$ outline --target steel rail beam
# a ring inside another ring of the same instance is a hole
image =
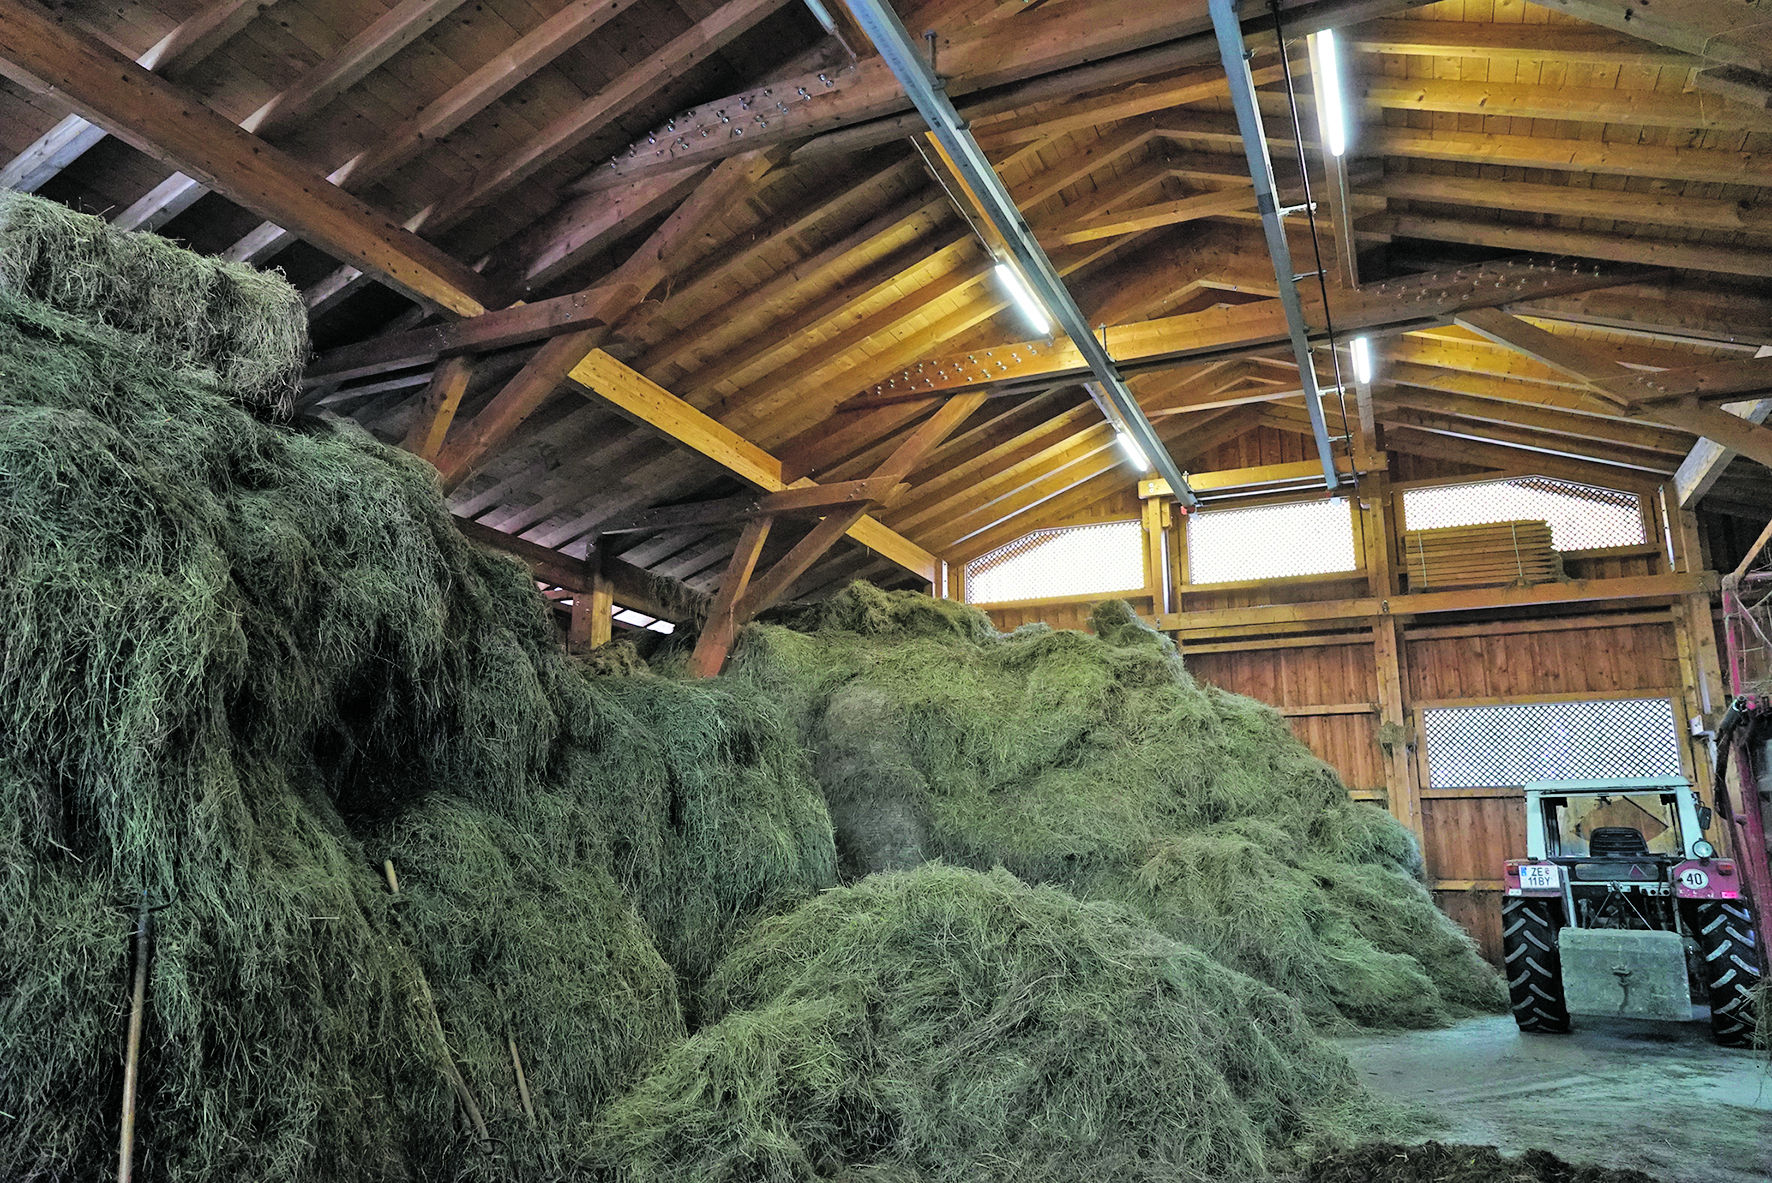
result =
[[[984,214],[1003,241],[1023,279],[1081,353],[1105,395],[1104,415],[1127,435],[1183,503],[1193,508],[1198,503],[1174,460],[1136,401],[1112,357],[1093,333],[1085,317],[1024,219],[1007,189],[946,93],[944,82],[936,75],[887,0],[842,0],[860,26],[865,31],[962,178],[978,198]]]
[[[1304,400],[1327,488],[1333,492],[1339,483],[1309,342],[1309,333],[1297,286],[1297,278],[1284,226],[1284,214],[1277,200],[1277,188],[1246,46],[1236,0],[1210,0],[1208,5],[1229,85],[1229,90],[1255,191],[1263,231],[1276,273],[1278,292],[1288,326],[1288,335],[1299,372]]]

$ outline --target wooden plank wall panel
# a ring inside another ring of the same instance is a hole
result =
[[[1439,880],[1499,881],[1505,859],[1523,853],[1526,839],[1523,797],[1517,794],[1507,797],[1477,798],[1429,798],[1422,801],[1425,839],[1424,856]]]
[[[1377,714],[1373,713],[1298,713],[1307,709],[1377,703],[1376,673],[1370,645],[1337,645],[1254,651],[1193,654],[1186,657],[1188,667],[1197,679],[1273,705],[1287,713],[1294,733],[1355,790],[1382,789],[1384,782],[1382,755],[1376,740]]]
[[[1055,602],[1000,605],[981,605],[1000,631],[1008,632],[1028,623],[1044,623],[1056,629],[1072,629],[1089,632],[1088,621],[1096,601],[1084,599]],[[1154,611],[1151,598],[1147,596],[1124,597],[1138,615],[1149,617]]]
[[[1671,688],[1679,684],[1677,651],[1671,624],[1652,623],[1610,628],[1593,628],[1410,639],[1406,648],[1412,702],[1585,693],[1613,695],[1628,691]]]
[[[1498,967],[1502,964],[1500,915],[1497,897],[1493,892],[1469,890],[1435,892],[1436,902],[1440,909],[1463,928],[1476,941],[1483,956]]]

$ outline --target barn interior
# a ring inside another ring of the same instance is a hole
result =
[[[0,911],[0,1179],[729,1181],[1567,1180],[1718,1183],[1764,1178],[1767,811],[1772,775],[1772,16],[1759,0],[340,0],[0,0]],[[1705,1089],[1717,1121],[1672,1135],[1654,1073]]]

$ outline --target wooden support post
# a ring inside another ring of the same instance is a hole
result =
[[[1378,727],[1393,738],[1387,750],[1382,743],[1388,805],[1392,814],[1412,832],[1425,849],[1419,777],[1411,750],[1416,738],[1408,713],[1405,667],[1406,659],[1400,621],[1388,613],[1373,620],[1373,649],[1379,710]],[[1391,508],[1392,490],[1387,476],[1371,475],[1363,482],[1360,518],[1371,598],[1382,603],[1397,593]]]
[[[962,603],[966,602],[966,564],[959,562],[944,563],[946,570],[946,599]]]
[[[1146,592],[1153,598],[1153,612],[1160,613],[1170,611],[1164,543],[1167,524],[1170,517],[1168,501],[1160,497],[1150,497],[1142,501],[1143,550]]]
[[[442,361],[434,372],[423,402],[404,440],[405,448],[429,461],[436,461],[472,375],[473,361],[465,357],[452,357]]]
[[[773,518],[761,517],[747,523],[725,573],[690,662],[691,672],[702,677],[712,677],[720,672],[742,621],[738,614],[740,600],[745,594],[773,522]]]
[[[589,590],[576,592],[573,598],[568,640],[569,653],[582,653],[609,643],[613,636],[613,591],[610,581],[599,573],[592,576]]]

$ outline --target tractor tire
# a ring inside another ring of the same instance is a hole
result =
[[[1502,903],[1502,944],[1512,1012],[1522,1033],[1565,1033],[1571,1030],[1561,975],[1558,931],[1562,925],[1561,901],[1538,898],[1507,897]]]
[[[1752,913],[1746,901],[1700,901],[1692,907],[1693,931],[1699,943],[1701,972],[1709,1003],[1713,1040],[1724,1047],[1751,1047],[1755,1041],[1756,1019],[1753,996],[1763,974]]]

